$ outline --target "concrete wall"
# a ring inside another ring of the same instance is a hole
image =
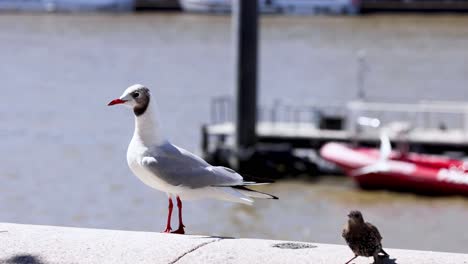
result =
[[[352,252],[346,246],[322,244],[305,242],[296,242],[250,239],[237,239],[203,236],[164,234],[158,233],[106,230],[60,227],[24,225],[4,223],[0,223],[0,237],[0,263],[27,264],[66,263],[95,263],[99,264],[112,263],[216,263],[269,263],[310,263],[343,264],[353,256]],[[468,263],[468,255],[448,253],[394,249],[385,250],[391,255],[391,259],[384,262],[406,264],[410,263],[425,264],[459,264]],[[353,264],[373,263],[373,259],[359,258]]]

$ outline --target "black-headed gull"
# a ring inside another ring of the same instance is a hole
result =
[[[147,87],[139,84],[135,84],[127,88],[120,98],[111,101],[108,105],[122,104],[132,108],[135,115],[135,131],[127,151],[127,162],[132,172],[147,185],[155,189],[165,192],[168,196],[169,203],[167,223],[165,233],[171,232],[172,197],[176,196],[179,215],[179,228],[171,233],[185,234],[182,218],[182,200],[202,198],[211,198],[247,204],[251,205],[253,202],[252,198],[278,199],[275,196],[249,189],[245,186],[264,184],[255,182],[245,182],[243,177],[231,169],[225,167],[213,166],[194,154],[167,141],[160,132],[160,124],[154,107],[155,101]]]

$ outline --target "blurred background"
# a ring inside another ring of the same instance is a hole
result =
[[[353,0],[259,1],[258,40],[257,134],[250,154],[239,157],[234,135],[236,91],[236,20],[230,13],[232,2],[222,0],[141,1],[121,0],[40,0],[30,1],[0,0],[0,74],[2,82],[0,112],[0,221],[6,222],[131,230],[162,231],[166,220],[167,196],[144,185],[131,173],[126,164],[126,149],[133,133],[133,114],[122,108],[108,108],[106,104],[136,82],[150,87],[157,102],[163,131],[173,143],[205,157],[216,164],[234,167],[246,162],[245,175],[277,179],[276,183],[257,189],[280,196],[279,200],[258,200],[253,207],[216,201],[187,202],[184,208],[188,234],[197,234],[307,241],[342,244],[341,231],[350,209],[361,209],[365,218],[379,226],[386,247],[448,251],[467,253],[468,233],[463,231],[468,217],[467,183],[464,164],[468,143],[467,84],[468,76],[468,1],[357,1]],[[435,196],[427,187],[423,195],[410,174],[393,181],[388,172],[372,171],[370,184],[361,182],[352,171],[377,163],[381,155],[379,134],[383,127],[396,127],[401,127],[389,134],[393,143],[405,142],[414,158],[400,158],[395,143],[393,156],[385,158],[418,166],[436,167],[420,159],[442,159],[447,165],[438,167],[434,175],[441,175],[439,170],[450,171],[444,180],[431,179],[432,187],[451,195]],[[332,141],[345,142],[346,157],[320,157],[320,149]],[[353,156],[365,155],[367,161],[344,161]],[[367,128],[363,118],[379,124],[379,128]],[[438,154],[429,158],[425,154]]]

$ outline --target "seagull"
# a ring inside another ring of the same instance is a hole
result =
[[[242,176],[232,169],[224,167],[211,165],[201,158],[180,147],[169,142],[160,131],[161,125],[157,117],[156,105],[155,100],[148,88],[140,84],[136,84],[127,88],[119,98],[111,101],[107,106],[118,105],[124,105],[132,109],[135,116],[135,130],[127,151],[127,162],[130,169],[142,182],[151,187],[167,194],[169,203],[166,229],[162,232],[169,233],[185,234],[184,226],[182,218],[182,200],[209,198],[252,205],[254,198],[279,199],[275,196],[250,189],[249,186],[268,184],[264,182],[244,181]],[[171,224],[171,218],[173,206],[172,197],[176,198],[178,210],[179,225],[177,230],[172,231]]]

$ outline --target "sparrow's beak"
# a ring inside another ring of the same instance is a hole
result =
[[[118,104],[122,104],[126,102],[125,100],[119,99],[115,99],[108,103],[108,106],[110,106]]]

